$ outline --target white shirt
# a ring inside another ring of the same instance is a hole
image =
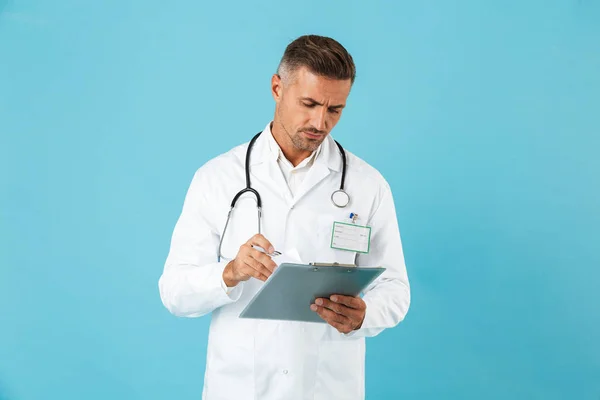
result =
[[[367,306],[365,319],[360,329],[345,336],[327,324],[243,319],[237,317],[263,283],[252,278],[227,291],[221,275],[229,260],[235,257],[240,246],[257,232],[257,212],[255,199],[249,192],[240,197],[233,212],[223,242],[222,253],[226,259],[217,262],[217,249],[232,198],[245,186],[244,162],[248,143],[236,147],[204,164],[194,175],[173,233],[171,245],[159,283],[160,296],[165,307],[174,315],[193,318],[211,314],[203,394],[204,400],[281,400],[364,399],[365,338],[375,336],[385,329],[393,327],[405,318],[410,302],[410,291],[391,190],[384,178],[372,167],[348,151],[346,189],[351,198],[351,204],[344,209],[337,208],[330,201],[331,193],[339,187],[341,175],[341,157],[332,138],[327,138],[292,196],[268,143],[271,133],[268,125],[253,147],[250,165],[252,187],[261,194],[263,205],[262,232],[284,254],[295,250],[303,262],[326,262],[355,263],[360,266],[383,266],[388,269],[365,292],[363,298]],[[357,223],[371,226],[371,248],[368,254],[333,249],[329,246],[333,221],[346,219],[351,211],[361,216]]]
[[[308,171],[312,166],[322,147],[320,145],[317,150],[313,151],[311,155],[303,160],[295,168],[293,165],[285,156],[279,145],[276,141],[271,132],[266,138],[269,144],[269,149],[273,156],[277,157],[277,162],[285,179],[289,189],[291,191],[292,197],[294,197],[303,181]]]

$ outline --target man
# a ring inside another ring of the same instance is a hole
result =
[[[249,162],[250,186],[260,194],[262,203],[259,234],[256,196],[248,190],[239,197],[228,220],[232,198],[246,186],[245,159],[249,143],[238,146],[206,163],[194,175],[172,237],[171,246],[159,284],[161,298],[166,308],[176,316],[197,317],[212,313],[203,398],[208,400],[283,399],[364,399],[365,338],[374,336],[403,320],[409,308],[410,292],[391,190],[384,178],[372,167],[346,150],[347,170],[344,188],[352,200],[346,208],[340,208],[331,203],[332,192],[339,189],[343,166],[342,156],[330,134],[340,118],[355,77],[354,61],[343,46],[331,38],[309,35],[296,39],[286,49],[276,74],[271,78],[271,89],[275,102],[275,114],[253,145]],[[278,265],[271,255],[275,249],[281,251],[281,257],[293,254],[303,262],[336,262],[370,267],[383,266],[386,270],[361,297],[332,296],[328,299],[318,299],[309,307],[327,323],[323,324],[238,318],[241,312]],[[343,250],[330,246],[333,222],[349,222],[350,213],[355,224],[372,228],[368,253],[352,248]],[[377,132],[364,132],[365,138]]]

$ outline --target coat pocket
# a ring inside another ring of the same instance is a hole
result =
[[[323,214],[318,217],[317,251],[319,258],[319,262],[331,263],[335,262],[343,264],[355,264],[356,257],[357,253],[355,251],[336,249],[332,248],[332,239],[334,222],[339,221],[339,219],[335,219],[333,215]]]

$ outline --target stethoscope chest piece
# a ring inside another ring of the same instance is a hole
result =
[[[334,205],[339,208],[343,208],[347,206],[349,204],[350,198],[348,194],[342,189],[337,189],[339,190],[334,191],[331,196],[331,199]]]

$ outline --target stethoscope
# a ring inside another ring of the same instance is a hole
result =
[[[247,149],[245,160],[245,169],[246,187],[238,192],[233,198],[224,228],[220,240],[218,252],[218,262],[222,259],[221,250],[222,244],[231,215],[237,201],[243,193],[251,192],[255,196],[257,204],[258,224],[258,233],[261,233],[262,202],[259,192],[251,187],[250,176],[250,155],[254,144],[262,132],[258,132],[251,140]],[[342,157],[342,172],[340,188],[334,191],[331,196],[331,200],[334,205],[339,208],[344,208],[350,203],[350,197],[344,189],[347,163],[345,151],[344,150],[340,143],[334,140],[339,150]]]

